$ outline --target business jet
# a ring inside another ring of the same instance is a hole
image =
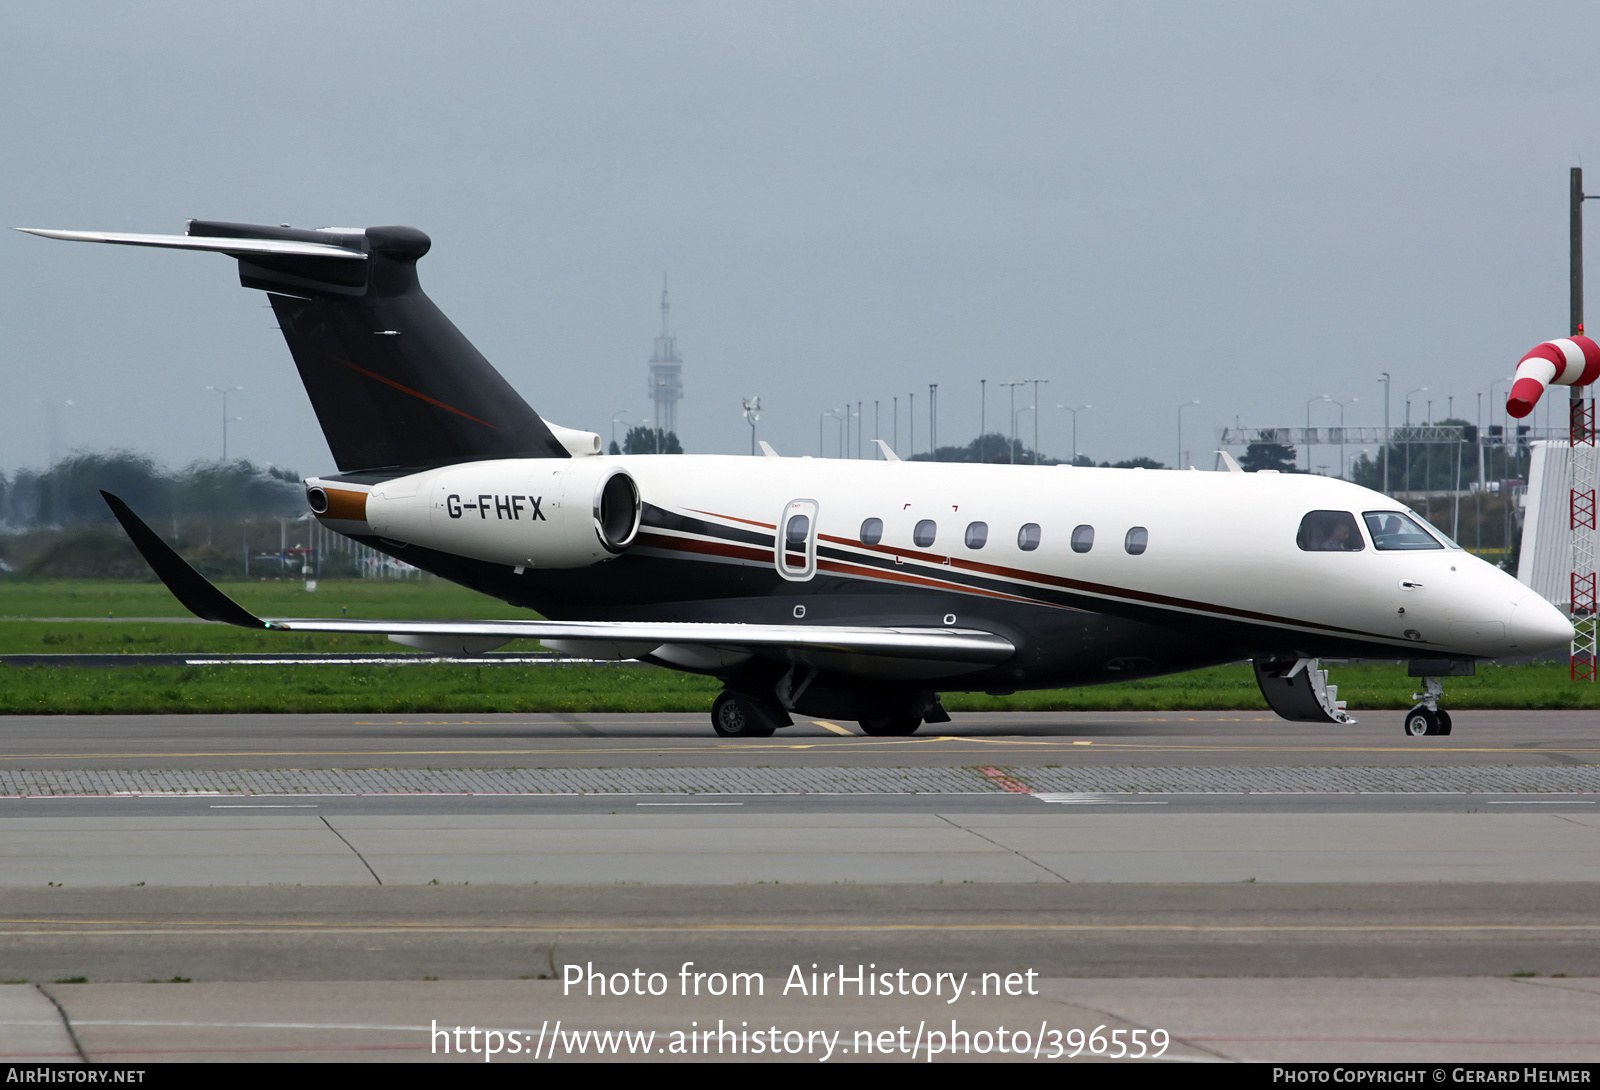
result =
[[[948,722],[941,691],[1009,692],[1130,680],[1250,659],[1267,704],[1290,721],[1353,723],[1321,659],[1405,659],[1425,685],[1403,722],[1406,735],[1449,734],[1441,678],[1473,673],[1475,661],[1562,649],[1574,632],[1561,612],[1503,572],[1477,559],[1394,499],[1337,479],[1257,471],[1193,472],[904,462],[880,442],[881,461],[762,457],[605,455],[598,434],[556,425],[537,414],[421,291],[416,268],[432,242],[410,226],[309,229],[194,220],[178,236],[26,229],[45,238],[220,252],[237,260],[242,285],[267,293],[338,469],[305,481],[308,508],[330,530],[543,618],[451,622],[257,618],[198,575],[116,496],[105,499],[159,577],[195,615],[275,632],[383,632],[401,644],[438,653],[480,653],[524,637],[561,652],[642,661],[720,679],[711,725],[723,737],[767,737],[799,716],[856,720],[867,735],[910,735],[924,723]]]

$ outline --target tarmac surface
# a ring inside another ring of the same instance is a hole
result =
[[[1600,1061],[1600,724],[1591,712],[1457,712],[1451,737],[1404,738],[1397,713],[1370,713],[1358,727],[1315,727],[1247,713],[973,714],[905,740],[860,737],[854,725],[810,720],[764,741],[717,739],[699,715],[9,717],[0,731],[0,982],[0,1060],[477,1059],[439,1051],[438,1025],[498,1028],[502,1060],[598,1055],[602,1041],[550,1035],[607,1030],[665,1034],[637,1057],[707,1059],[693,1035],[722,1022],[722,1059],[926,1060],[939,1032],[957,1044],[936,1059],[1047,1059],[1092,1058],[1091,1030],[1155,1052],[1150,1033],[1164,1030],[1163,1060]],[[838,993],[839,973],[903,982],[889,994]],[[997,1052],[1000,1025],[1029,1033],[1027,1056]],[[756,1023],[805,1048],[749,1042]],[[636,994],[657,973],[662,994]],[[595,972],[613,988],[593,995]]]
[[[515,767],[520,768],[690,767],[723,769],[761,766],[962,767],[986,764],[1025,768],[1053,765],[1124,767],[1160,766],[1293,765],[1419,768],[1434,765],[1592,766],[1600,763],[1600,714],[1590,711],[1455,711],[1452,736],[1411,738],[1402,735],[1400,711],[1362,713],[1362,723],[1344,726],[1289,723],[1264,712],[1173,712],[971,713],[906,738],[864,738],[854,724],[803,720],[767,739],[718,739],[704,715],[676,714],[304,715],[9,716],[0,732],[0,769],[154,769]]]

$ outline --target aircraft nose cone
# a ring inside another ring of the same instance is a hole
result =
[[[1574,635],[1574,627],[1559,610],[1537,595],[1529,595],[1519,601],[1513,610],[1510,625],[1512,641],[1520,653],[1527,654],[1569,647]]]

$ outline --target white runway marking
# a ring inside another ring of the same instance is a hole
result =
[[[1102,794],[1061,792],[1055,793],[1044,792],[1032,794],[1039,801],[1052,804],[1071,805],[1168,805],[1163,801],[1125,801],[1114,799]]]

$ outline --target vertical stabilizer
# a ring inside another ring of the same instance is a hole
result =
[[[415,264],[432,246],[426,233],[404,226],[311,230],[279,226],[191,220],[186,235],[174,236],[26,229],[33,233],[60,239],[221,252],[238,259],[242,285],[266,291],[340,471],[424,467],[471,460],[518,457],[570,457],[569,449],[421,290]]]

